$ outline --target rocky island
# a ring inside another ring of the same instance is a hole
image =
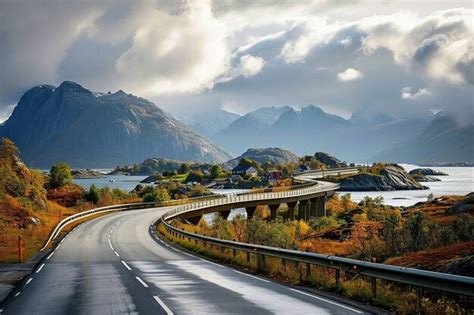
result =
[[[358,174],[343,176],[330,176],[326,179],[339,183],[341,187],[340,191],[382,191],[405,190],[417,190],[428,189],[410,176],[401,166],[394,164],[374,164],[372,167],[362,168]]]

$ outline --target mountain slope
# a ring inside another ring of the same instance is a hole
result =
[[[286,106],[284,107],[269,107],[261,108],[246,114],[237,119],[226,128],[222,130],[213,137],[214,140],[222,146],[234,152],[241,152],[250,147],[266,147],[264,139],[260,137],[260,134],[270,128],[273,123],[278,120],[281,114],[292,109]]]
[[[57,88],[44,85],[33,88],[24,94],[11,116],[0,131],[2,135],[10,138],[17,143],[26,162],[32,165],[46,167],[58,161],[65,161],[76,167],[109,167],[121,164],[129,164],[141,161],[151,156],[155,156],[172,159],[214,162],[220,162],[228,159],[229,155],[215,146],[208,140],[198,135],[185,125],[169,117],[154,104],[144,99],[119,91],[113,94],[93,93],[76,83],[65,81]]]
[[[203,135],[210,137],[229,126],[231,123],[240,117],[240,115],[233,113],[227,111],[223,109],[211,110],[213,111],[201,112],[200,114],[191,116],[184,115],[180,115],[174,116],[180,121],[181,121]]]
[[[471,123],[467,125],[459,125],[453,115],[443,112],[437,114],[431,123],[419,134],[414,139],[402,142],[396,146],[386,150],[375,157],[375,159],[382,160],[395,160],[403,162],[415,163],[438,162],[474,162],[474,143],[473,139],[474,131],[474,125]]]

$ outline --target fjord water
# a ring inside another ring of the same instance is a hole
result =
[[[448,174],[448,176],[434,176],[442,180],[439,182],[427,182],[422,184],[431,189],[425,190],[397,191],[380,191],[358,192],[349,192],[353,201],[358,202],[366,196],[374,197],[379,196],[383,196],[385,205],[402,206],[411,206],[418,202],[425,201],[431,193],[436,197],[444,195],[465,195],[474,191],[474,167],[429,167]],[[85,179],[75,179],[74,182],[87,189],[93,184],[100,188],[107,186],[114,188],[120,188],[129,191],[134,189],[146,176],[107,175],[103,178]],[[241,192],[242,190],[220,190],[214,189],[213,193],[228,193]],[[408,171],[421,166],[409,164],[400,164]]]
[[[374,197],[381,196],[384,198],[384,204],[396,206],[411,206],[418,202],[426,201],[429,195],[432,194],[435,198],[443,195],[465,195],[471,192],[474,192],[474,167],[428,167],[448,174],[448,176],[432,176],[442,180],[438,182],[424,182],[423,185],[431,188],[427,190],[390,191],[356,192],[349,192],[353,201],[358,202],[366,196]],[[409,164],[400,164],[407,172],[421,166]]]

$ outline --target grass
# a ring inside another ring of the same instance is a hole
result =
[[[178,174],[170,177],[164,178],[161,180],[160,180],[161,182],[166,181],[183,182],[184,182],[188,175],[188,173],[184,173],[186,174]]]

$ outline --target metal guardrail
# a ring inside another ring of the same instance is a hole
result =
[[[293,261],[306,264],[308,273],[310,265],[314,265],[336,269],[336,281],[339,281],[339,272],[344,271],[358,274],[372,278],[372,293],[376,292],[376,279],[381,279],[403,284],[449,292],[469,296],[474,296],[474,278],[416,269],[362,261],[341,257],[277,248],[218,239],[188,232],[179,229],[166,222],[171,219],[188,212],[197,211],[204,208],[223,204],[238,203],[249,201],[279,199],[308,195],[331,190],[337,190],[339,185],[332,183],[317,181],[311,178],[318,178],[322,175],[333,175],[357,173],[359,169],[350,167],[342,169],[331,169],[323,171],[312,171],[296,174],[294,179],[308,183],[301,185],[300,189],[278,192],[254,194],[245,194],[228,196],[211,200],[205,200],[195,203],[184,205],[166,213],[160,219],[168,231],[177,235],[223,248],[232,249],[235,256],[235,250],[243,251],[252,254],[279,258],[283,261]]]
[[[161,221],[167,230],[175,236],[180,235],[181,237],[203,242],[213,245],[219,246],[224,249],[228,249],[237,250],[257,255],[279,258],[285,261],[292,261],[306,264],[307,273],[311,265],[315,265],[329,268],[337,270],[336,281],[338,281],[338,271],[344,271],[358,274],[378,279],[386,280],[402,284],[411,285],[459,294],[469,296],[474,296],[474,278],[470,277],[428,271],[416,269],[362,261],[341,257],[277,248],[267,246],[251,244],[218,239],[188,232],[177,228],[169,224],[162,216]],[[372,289],[375,293],[375,281],[372,281]]]

